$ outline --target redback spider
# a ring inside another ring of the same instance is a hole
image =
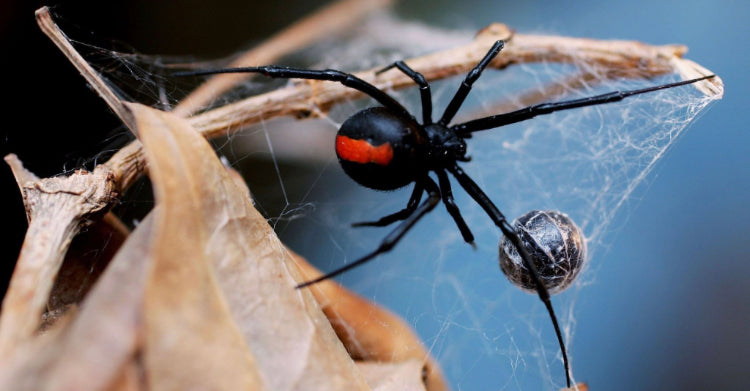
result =
[[[375,250],[345,266],[296,287],[302,288],[336,276],[391,250],[416,223],[442,200],[466,242],[473,245],[474,238],[453,198],[448,173],[452,175],[463,189],[477,202],[503,234],[500,246],[501,269],[514,284],[537,293],[549,313],[561,350],[568,388],[571,384],[568,358],[563,338],[550,298],[550,292],[555,293],[567,287],[579,272],[585,260],[585,242],[579,228],[564,214],[554,211],[534,211],[526,213],[511,224],[483,191],[459,166],[459,162],[468,162],[466,139],[474,132],[496,128],[558,111],[619,101],[630,96],[688,84],[713,77],[709,76],[635,90],[619,91],[583,98],[535,105],[510,112],[481,118],[458,124],[449,125],[482,72],[504,47],[504,41],[497,41],[478,64],[468,73],[439,120],[433,123],[430,86],[422,75],[400,60],[380,70],[377,74],[396,68],[412,79],[420,88],[422,119],[421,123],[393,98],[369,83],[351,74],[332,69],[314,70],[276,66],[272,65],[178,73],[179,76],[227,73],[259,73],[272,78],[291,78],[333,81],[367,94],[381,105],[357,112],[342,124],[336,136],[335,148],[340,164],[348,176],[361,185],[375,190],[394,190],[414,183],[413,191],[405,208],[374,221],[356,223],[352,226],[385,226],[400,221]],[[425,191],[428,199],[422,201]]]

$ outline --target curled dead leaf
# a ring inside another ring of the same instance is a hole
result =
[[[148,267],[148,256],[153,240],[153,219],[147,218],[130,235],[75,314],[68,316],[64,322],[57,322],[45,335],[29,340],[0,362],[0,389],[20,391],[55,390],[104,390],[119,374],[123,365],[132,360],[139,346],[143,296]]]
[[[236,390],[263,390],[254,359],[232,319],[227,305],[216,283],[205,248],[208,236],[197,210],[203,206],[203,200],[194,192],[195,186],[201,186],[200,178],[195,178],[191,160],[202,160],[202,154],[191,156],[193,139],[181,135],[193,133],[190,129],[183,130],[181,121],[171,121],[171,116],[134,104],[131,108],[151,168],[150,172],[157,206],[154,212],[154,243],[148,255],[151,265],[145,288],[143,310],[144,360],[149,389],[158,390],[209,389]]]
[[[158,378],[173,379],[183,371],[181,382],[187,377],[192,377],[190,384],[203,381],[218,382],[241,379],[244,373],[255,371],[262,386],[273,390],[368,389],[309,292],[294,289],[296,270],[282,244],[276,239],[264,218],[256,211],[242,190],[237,187],[208,144],[184,119],[140,105],[131,105],[148,158],[157,205],[163,215],[157,218],[157,245],[153,254],[155,261],[145,299],[146,342],[145,347],[146,370]],[[210,362],[222,362],[221,368],[210,366]],[[241,389],[246,383],[238,383],[233,389]],[[163,388],[172,389],[173,383],[165,383]],[[178,358],[185,365],[175,365]]]

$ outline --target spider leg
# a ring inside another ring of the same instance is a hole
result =
[[[567,353],[561,330],[550,299],[550,294],[541,280],[537,270],[529,254],[515,230],[508,222],[504,216],[489,198],[473,180],[458,166],[456,165],[448,168],[467,192],[485,211],[506,237],[511,241],[518,251],[523,261],[524,265],[528,270],[535,285],[539,297],[544,304],[552,321],[553,325],[561,350],[566,376],[567,386],[570,387],[571,383]]]
[[[380,227],[389,225],[394,222],[405,219],[414,212],[418,205],[424,191],[424,187],[421,182],[418,181],[415,185],[412,194],[406,207],[399,211],[383,217],[376,221],[357,222],[352,224],[353,227],[372,226],[376,226]]]
[[[460,231],[465,242],[474,245],[474,237],[460,213],[459,209],[454,200],[449,180],[444,170],[435,170],[439,181],[439,185],[443,202],[448,212],[454,220]]]
[[[432,100],[430,86],[422,74],[411,69],[407,64],[402,61],[397,61],[392,64],[376,72],[376,74],[382,73],[394,67],[396,67],[413,80],[419,87],[422,107],[423,125],[427,125],[432,124]]]
[[[689,84],[714,77],[716,75],[711,75],[703,77],[634,90],[618,91],[577,99],[548,103],[543,103],[531,106],[507,113],[485,117],[452,126],[451,129],[455,131],[460,136],[464,137],[472,132],[477,131],[490,129],[527,120],[539,115],[548,114],[559,111],[620,101],[631,96]]]
[[[321,70],[315,70],[277,66],[273,65],[265,66],[219,69],[191,72],[183,72],[175,73],[174,76],[198,76],[225,73],[258,73],[271,78],[290,78],[333,81],[362,92],[370,96],[384,106],[396,112],[404,114],[407,118],[411,118],[411,115],[403,106],[390,96],[371,84],[351,74],[336,70],[331,69]]]
[[[449,104],[438,123],[445,126],[451,121],[470,91],[474,82],[480,77],[482,72],[504,47],[504,41],[496,41],[495,43],[485,56],[467,75]]]
[[[377,249],[353,262],[313,280],[302,283],[297,286],[297,290],[336,276],[362,264],[374,258],[379,255],[390,251],[411,228],[425,215],[433,209],[440,202],[440,194],[437,184],[426,175],[423,180],[423,184],[429,196],[412,214],[407,217],[393,230],[386,236]]]

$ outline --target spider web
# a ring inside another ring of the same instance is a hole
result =
[[[468,142],[472,162],[461,165],[510,219],[532,209],[558,209],[577,221],[587,238],[589,261],[575,285],[553,299],[569,350],[575,350],[575,304],[587,284],[595,282],[598,267],[607,257],[607,245],[637,199],[638,192],[661,157],[712,100],[689,86],[629,98],[622,102],[561,112],[497,129],[477,133]],[[500,233],[483,211],[453,182],[456,201],[476,237],[477,250],[463,243],[457,227],[441,205],[425,218],[391,252],[338,278],[340,282],[401,315],[415,328],[437,360],[454,389],[546,389],[563,387],[564,379],[560,352],[546,311],[536,296],[524,293],[506,281],[499,269],[497,250]],[[357,110],[372,104],[370,99],[341,103],[319,120],[279,119],[213,141],[218,150],[245,175],[259,207],[285,242],[323,270],[333,270],[374,249],[390,228],[350,228],[352,222],[376,219],[405,207],[412,189],[378,193],[358,186],[344,175],[336,161],[332,142],[338,125]],[[381,15],[349,32],[282,59],[277,63],[314,68],[333,68],[351,71],[387,64],[405,58],[467,43],[474,32],[442,30]],[[675,74],[646,80],[615,81],[593,77],[581,86],[568,84],[576,74],[602,72],[582,64],[541,63],[514,66],[501,71],[487,70],[477,82],[454,123],[498,112],[500,103],[521,105],[516,98],[524,91],[542,91],[553,85],[563,86],[567,93],[549,99],[572,99],[617,90],[634,89],[679,80]],[[98,58],[102,72],[129,97],[164,109],[174,106],[188,89],[164,76],[172,72],[163,65],[177,60],[89,48]],[[254,79],[213,103],[218,105],[283,85],[288,81]],[[463,76],[431,83],[435,115],[441,114]],[[415,88],[390,93],[418,117],[421,109]],[[575,375],[576,358],[573,352],[570,364]],[[205,63],[206,68],[223,65]]]

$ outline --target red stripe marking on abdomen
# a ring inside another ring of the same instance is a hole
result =
[[[342,159],[360,164],[373,163],[384,166],[388,165],[391,161],[393,157],[393,150],[389,142],[376,147],[364,140],[353,139],[346,136],[338,135],[336,139],[336,149],[338,156]]]

